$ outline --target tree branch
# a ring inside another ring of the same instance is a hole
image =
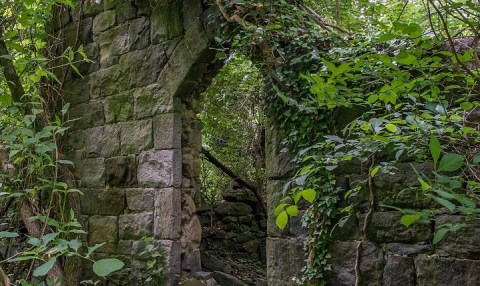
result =
[[[264,201],[261,196],[259,191],[255,186],[236,175],[232,170],[223,164],[210,153],[209,151],[202,147],[201,151],[205,158],[215,166],[225,173],[227,175],[237,182],[237,183],[243,187],[252,191],[260,204],[264,212],[267,214],[267,209]]]

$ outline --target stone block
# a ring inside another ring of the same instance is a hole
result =
[[[165,260],[168,271],[167,276],[167,285],[178,285],[179,280],[180,276],[181,264],[181,246],[178,241],[164,240],[159,241],[160,246],[164,249],[165,253]]]
[[[157,81],[160,85],[165,90],[168,95],[172,96],[177,95],[177,91],[181,85],[185,80],[188,73],[197,59],[190,54],[189,50],[184,41],[181,41],[175,48],[167,64],[163,69],[160,74]]]
[[[126,196],[127,206],[129,211],[133,212],[154,211],[155,203],[155,199],[156,193],[160,190],[152,189],[126,189]]]
[[[361,258],[360,271],[361,281],[363,281],[362,285],[375,286],[383,286],[382,280],[384,264],[384,254],[380,246],[367,242],[363,242],[361,249]],[[336,255],[341,255],[340,253]]]
[[[83,131],[82,130],[78,130],[76,131],[68,132],[66,138],[64,145],[63,143],[64,150],[69,150],[67,151],[73,150],[77,150],[82,149],[85,145],[85,138],[87,134]]]
[[[154,149],[177,149],[181,148],[181,138],[182,130],[181,115],[176,113],[169,113],[167,114],[161,114],[154,117],[153,122]]]
[[[226,273],[231,273],[232,269],[231,265],[227,262],[216,257],[216,256],[212,255],[207,252],[203,251],[201,251],[201,262],[203,267],[208,270],[213,271],[220,271]]]
[[[147,187],[167,187],[171,186],[178,187],[181,185],[182,178],[182,174],[181,170],[182,166],[181,153],[179,150],[156,150],[143,152],[139,156],[137,179],[139,185]]]
[[[399,212],[394,211],[390,212],[374,212],[371,219],[367,232],[369,240],[380,243],[397,242],[414,242],[429,241],[432,236],[431,224],[428,222],[417,222],[409,227],[405,227],[400,221],[402,214]],[[363,229],[364,215],[359,217],[360,229]]]
[[[98,252],[107,253],[116,253],[118,231],[117,226],[117,216],[92,216],[89,220],[89,245],[93,245],[103,243],[105,243],[105,245],[98,249]]]
[[[92,128],[85,130],[85,134],[89,134],[85,138],[85,152],[88,157],[104,157],[104,158],[118,155],[120,152],[120,130],[119,126],[115,125],[106,125]]]
[[[202,229],[200,221],[196,215],[190,218],[183,221],[182,226],[182,234],[181,239],[182,249],[189,251],[195,250],[199,248],[202,235]]]
[[[93,39],[99,44],[100,50],[100,60],[103,61],[112,57],[121,55],[127,53],[130,49],[130,41],[129,28],[128,23],[123,23],[110,29],[94,35]]]
[[[328,247],[328,251],[331,256],[330,262],[331,266],[331,270],[326,273],[326,277],[327,285],[348,286],[355,285],[356,279],[355,273],[356,253],[356,242],[352,242],[332,241]]]
[[[239,286],[247,286],[249,285],[243,282],[239,279],[232,275],[217,271],[213,272],[213,277],[220,285]]]
[[[185,270],[194,273],[201,271],[201,265],[200,250],[198,249],[190,252],[186,253],[183,257],[181,265],[182,270]]]
[[[214,208],[215,213],[219,214],[223,216],[245,216],[253,213],[253,210],[251,206],[242,202],[229,202],[225,201],[225,202],[220,203]]]
[[[136,160],[135,155],[130,155],[128,156],[113,157],[105,160],[105,165],[106,179],[107,185],[119,187],[120,186],[135,186],[137,182],[137,177]]]
[[[278,130],[279,127],[273,124],[269,124],[270,127],[266,129],[265,161],[266,165],[266,176],[271,179],[281,179],[287,177],[292,176],[295,166],[291,161],[292,157],[288,148],[288,147],[281,143],[283,138],[282,139],[280,135]]]
[[[116,14],[115,16],[115,11],[109,10],[111,11],[107,11],[100,13],[94,18],[93,23],[93,33],[98,33],[106,30],[110,28],[115,25],[115,20]]]
[[[98,208],[97,213],[101,215],[119,215],[123,213],[125,208],[125,191],[122,189],[109,189],[111,188],[98,192]]]
[[[142,17],[133,20],[129,22],[128,32],[129,38],[129,49],[130,51],[142,49],[146,48],[149,44],[149,28],[150,22],[147,17]]]
[[[119,69],[125,75],[124,79],[128,84],[128,89],[145,86],[152,84],[156,81],[166,61],[165,51],[162,45],[153,45],[141,50],[137,50],[121,55],[119,62]],[[149,71],[147,72],[139,72],[141,71]]]
[[[153,144],[152,135],[152,120],[148,119],[149,120],[143,120],[127,122],[119,124],[121,128],[121,154],[138,154],[142,152],[151,148]]]
[[[442,258],[434,256],[420,255],[415,259],[415,264],[417,272],[417,285],[437,285],[460,286],[476,286],[480,280],[480,261],[476,260],[459,259],[449,258]]]
[[[181,225],[181,191],[177,189],[171,188],[164,189],[156,190],[155,206],[155,211],[154,234],[156,238],[165,239],[177,239],[180,237]]]
[[[76,167],[79,168],[81,179],[81,186],[88,188],[101,188],[105,186],[105,173],[104,158],[94,158],[92,159],[86,159],[82,160],[80,165]]]
[[[433,170],[433,166],[431,162],[419,163],[412,163],[400,163],[395,165],[394,175],[388,174],[380,174],[374,177],[374,184],[376,188],[376,201],[380,204],[391,205],[402,208],[429,208],[433,206],[432,200],[422,194],[415,170],[411,167],[413,166],[420,174],[431,175]],[[416,189],[411,187],[419,187]]]
[[[124,74],[126,72],[119,69],[118,65],[114,65],[107,68],[101,69],[96,72],[91,74],[90,89],[91,98],[98,98],[105,97],[111,95],[116,95],[128,89],[129,81],[125,78],[129,75]],[[103,116],[103,106],[102,108],[102,118]]]
[[[101,102],[93,102],[89,103],[83,103],[75,106],[70,109],[69,115],[69,119],[74,121],[72,129],[85,129],[93,127],[102,125],[105,123],[104,116],[104,110],[103,106]]]
[[[149,212],[142,213],[130,214],[119,215],[119,238],[124,240],[133,239],[139,239],[143,237],[152,236],[153,232],[153,213]]]
[[[132,5],[133,1],[118,1],[116,7],[115,5],[116,22],[118,23],[122,23],[128,20],[135,18],[137,13],[137,8]]]
[[[435,253],[441,256],[449,256],[458,258],[475,259],[480,259],[480,223],[477,219],[466,223],[464,217],[460,215],[441,215],[435,219],[435,231],[438,231],[444,224],[451,224],[453,225],[461,223],[465,223],[467,225],[455,232],[448,232],[443,239],[436,246]]]
[[[90,87],[89,83],[90,79],[87,75],[82,79],[78,79],[67,81],[64,86],[64,100],[72,105],[76,105],[78,104],[87,102],[90,98]]]
[[[99,190],[93,189],[83,189],[82,191],[83,195],[81,196],[80,197],[80,211],[82,215],[95,215],[97,214],[98,206],[98,194]]]
[[[151,15],[151,39],[152,43],[159,43],[167,39],[171,39],[181,35],[183,31],[182,14],[181,15],[182,9],[182,1],[176,1],[171,4],[161,5],[157,5],[156,9],[154,9]]]
[[[286,239],[280,238],[267,238],[266,243],[267,269],[267,275],[268,285],[289,286],[297,285],[292,279],[301,275],[301,270],[305,264],[305,254],[303,250],[303,240],[299,238]]]
[[[383,279],[383,285],[394,286],[416,286],[415,279],[416,274],[412,258],[408,257],[398,256],[390,256],[387,260],[384,268]]]
[[[429,254],[433,252],[432,245],[431,247],[430,242],[427,242],[427,244],[412,244],[392,243],[388,243],[387,246],[387,251],[390,253],[398,255],[404,255],[409,256],[419,254]]]
[[[163,113],[170,112],[174,111],[174,103],[173,96],[169,95],[157,84],[153,84],[148,86],[139,88],[134,91],[134,113],[136,119],[140,119],[152,116]]]
[[[105,112],[105,117],[106,123],[113,123],[121,121],[127,121],[133,119],[133,97],[130,93],[126,92],[118,95],[106,97],[104,105],[105,109],[104,114]]]

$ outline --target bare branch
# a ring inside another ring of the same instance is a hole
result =
[[[229,168],[223,164],[210,153],[209,151],[202,147],[201,151],[208,161],[210,162],[230,177],[234,180],[240,185],[252,191],[260,204],[264,212],[267,213],[267,209],[264,201],[260,194],[259,190],[253,185],[250,183],[241,178],[237,175]]]

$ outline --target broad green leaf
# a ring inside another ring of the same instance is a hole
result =
[[[408,227],[417,221],[421,218],[421,214],[419,213],[415,213],[417,214],[406,214],[401,217],[401,222],[404,226]]]
[[[103,277],[107,276],[112,273],[121,269],[124,267],[124,263],[121,260],[113,258],[106,258],[108,259],[103,259],[96,261],[93,265],[93,270],[96,275]]]
[[[1,231],[0,234],[0,238],[14,238],[19,236],[19,234],[15,232],[13,232]]]
[[[276,225],[282,230],[284,229],[288,221],[288,215],[285,210],[277,216],[276,221]]]
[[[286,211],[289,216],[297,216],[298,212],[298,206],[294,205],[288,207],[287,206]]]
[[[316,196],[316,191],[312,189],[307,189],[302,191],[301,190],[302,197],[306,200],[311,203],[313,202]]]
[[[434,165],[436,168],[438,159],[440,158],[441,148],[440,144],[437,138],[433,135],[431,135],[429,144],[429,148],[433,159],[434,161]]]
[[[277,216],[287,205],[286,203],[282,203],[280,204],[276,207],[274,211],[274,215]]]
[[[447,171],[445,172],[455,171],[461,168],[463,164],[465,158],[463,155],[454,153],[449,153],[442,157],[440,161],[438,171]]]
[[[415,63],[416,63],[417,59],[415,56],[405,51],[401,51],[395,58],[395,60],[399,63],[405,65],[411,65]]]
[[[445,207],[450,211],[454,211],[456,207],[455,204],[454,204],[447,200],[436,196],[432,196],[432,197],[436,202]]]
[[[442,240],[449,231],[449,229],[447,228],[440,228],[435,232],[434,237],[432,243],[435,244],[436,244]]]
[[[470,102],[464,102],[460,104],[460,107],[464,110],[466,111],[472,109],[474,106],[474,104]]]
[[[41,265],[37,268],[35,270],[33,273],[34,276],[37,277],[43,276],[47,274],[54,265],[56,261],[56,257],[53,257],[45,263]]]
[[[396,133],[398,129],[396,125],[394,124],[389,123],[385,125],[386,129],[391,132],[394,133]]]

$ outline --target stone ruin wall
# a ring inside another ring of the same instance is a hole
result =
[[[197,159],[200,146],[200,125],[195,119],[195,103],[185,95],[192,91],[214,58],[209,46],[216,27],[215,16],[198,1],[168,1],[164,3],[145,0],[131,1],[127,0],[104,1],[100,4],[91,4],[78,11],[63,10],[56,13],[57,17],[52,29],[57,37],[65,39],[58,48],[82,44],[92,63],[77,64],[83,78],[70,71],[66,75],[64,98],[71,103],[69,119],[76,119],[64,147],[67,157],[75,163],[80,186],[85,195],[81,198],[81,218],[89,234],[87,238],[89,245],[108,242],[98,250],[98,256],[121,256],[126,262],[126,268],[115,277],[126,285],[137,285],[148,276],[143,259],[138,256],[145,244],[141,237],[154,237],[153,244],[165,249],[168,285],[177,285],[181,271],[200,271],[200,255],[201,225],[195,213],[195,204],[199,202],[199,181],[200,163]],[[85,268],[87,278],[90,267]]]
[[[70,118],[76,120],[64,147],[65,155],[75,163],[80,186],[85,195],[81,201],[81,217],[88,233],[88,244],[107,242],[99,251],[99,257],[117,255],[126,261],[126,268],[115,276],[125,285],[136,285],[149,274],[144,271],[145,263],[138,254],[145,245],[141,237],[154,237],[154,244],[161,246],[166,250],[167,285],[176,285],[181,271],[194,272],[201,269],[199,248],[201,237],[200,224],[195,212],[199,202],[199,156],[201,126],[195,116],[199,110],[198,96],[192,96],[199,82],[209,70],[214,56],[209,47],[218,27],[212,14],[196,0],[179,0],[151,5],[148,0],[104,0],[102,4],[84,7],[80,17],[77,11],[59,11],[52,29],[57,37],[65,39],[59,48],[82,44],[93,63],[77,64],[83,78],[69,71],[65,76],[65,100],[71,103]],[[480,260],[478,222],[448,237],[435,249],[430,243],[433,232],[443,222],[459,221],[459,217],[452,215],[440,215],[435,222],[415,225],[407,230],[399,222],[400,213],[383,209],[377,205],[360,258],[360,275],[363,285],[478,285]],[[305,233],[298,220],[282,232],[276,228],[273,211],[280,198],[283,185],[294,173],[287,153],[282,153],[278,129],[272,120],[267,131],[267,190],[268,220],[266,245],[267,277],[270,286],[294,285],[292,278],[298,275],[305,262],[303,247]],[[356,242],[362,237],[362,223],[365,212],[366,198],[359,197],[357,214],[343,228],[337,230],[331,243],[332,268],[327,285],[355,285]],[[401,203],[403,207],[422,208],[428,205],[411,197],[398,197],[398,189],[416,183],[409,165],[400,165],[396,176],[378,177],[375,181],[377,204]],[[350,180],[359,172],[353,167],[338,174],[340,184],[348,173]],[[90,268],[85,266],[85,278]]]

